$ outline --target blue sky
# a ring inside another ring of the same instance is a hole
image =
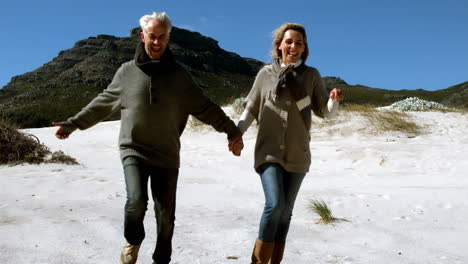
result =
[[[250,57],[266,62],[270,61],[272,31],[285,22],[301,23],[306,27],[309,40],[310,55],[307,64],[316,67],[323,76],[338,76],[350,84],[361,84],[373,87],[396,90],[420,88],[430,90],[443,89],[468,80],[468,0],[378,0],[278,1],[233,0],[201,1],[186,0],[174,1],[143,1],[138,5],[133,1],[84,0],[78,1],[61,0],[27,1],[16,1],[6,0],[0,5],[0,30],[2,37],[0,44],[0,87],[6,85],[12,77],[34,70],[56,57],[60,51],[71,48],[77,41],[101,34],[107,34],[122,37],[128,36],[131,29],[138,26],[140,16],[156,11],[166,11],[173,21],[174,25],[198,32],[218,40],[221,48],[234,52],[244,57]]]

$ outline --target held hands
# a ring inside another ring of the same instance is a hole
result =
[[[343,100],[344,98],[344,94],[342,90],[341,89],[333,88],[333,89],[330,93],[330,98],[331,98],[337,102],[339,102]]]
[[[67,121],[62,121],[64,122],[52,122],[52,125],[57,126],[59,127],[56,132],[55,135],[58,139],[67,139],[74,130],[76,130],[76,128],[71,122]]]
[[[228,146],[230,151],[236,156],[240,156],[241,154],[241,152],[244,146],[242,136],[236,136],[236,137],[229,139],[228,138],[229,143]]]

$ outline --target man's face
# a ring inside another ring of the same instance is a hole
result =
[[[169,34],[167,31],[167,26],[164,24],[156,20],[150,20],[148,24],[147,31],[140,33],[141,38],[144,43],[146,53],[153,59],[160,59],[166,48],[169,42]]]

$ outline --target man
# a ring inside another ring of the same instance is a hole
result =
[[[54,126],[59,126],[55,136],[64,140],[76,129],[86,129],[101,121],[116,111],[121,111],[121,126],[119,140],[120,152],[124,170],[127,196],[124,221],[124,235],[127,241],[121,254],[121,263],[136,263],[139,249],[145,235],[143,220],[147,208],[148,194],[147,186],[149,177],[157,223],[157,240],[153,258],[155,264],[168,264],[171,258],[175,213],[176,190],[180,160],[180,137],[185,127],[190,114],[219,131],[227,133],[229,141],[229,150],[239,157],[243,144],[241,134],[232,120],[227,117],[220,107],[205,97],[190,75],[180,64],[175,61],[168,46],[172,24],[166,12],[144,15],[140,20],[142,42],[137,47],[134,59],[123,64],[118,70],[109,86],[82,110],[78,114],[64,122],[54,122]]]

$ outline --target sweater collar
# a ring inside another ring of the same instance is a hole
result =
[[[296,68],[299,67],[302,63],[302,59],[300,59],[293,64],[294,66],[292,67]],[[281,66],[282,67],[286,67],[287,65],[282,62],[280,58]]]
[[[134,57],[136,65],[144,72],[149,76],[151,76],[155,73],[162,70],[167,70],[171,68],[175,65],[175,60],[171,51],[168,46],[166,49],[160,59],[156,60],[152,59],[146,52],[143,41],[137,45]]]

